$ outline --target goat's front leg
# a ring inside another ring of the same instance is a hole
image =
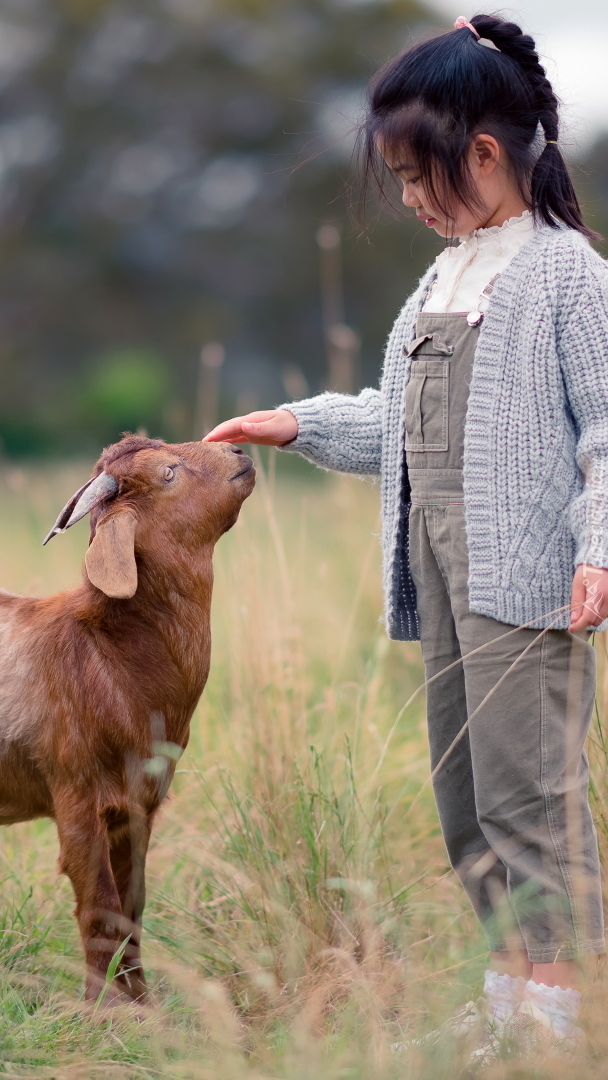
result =
[[[142,919],[145,903],[145,864],[152,823],[152,815],[146,815],[143,811],[131,809],[129,824],[114,835],[110,834],[110,855],[112,869],[122,908],[122,927],[123,937],[130,933],[130,939],[126,947],[119,979],[134,1000],[145,1001],[147,990],[140,952]]]
[[[71,793],[62,793],[54,798],[55,813],[60,843],[60,870],[70,878],[76,898],[75,914],[78,921],[85,954],[87,970],[85,996],[86,1000],[95,1000],[105,984],[108,966],[120,943],[121,904],[111,865],[107,829],[93,805],[75,799]],[[108,990],[108,998],[118,997],[116,990]]]

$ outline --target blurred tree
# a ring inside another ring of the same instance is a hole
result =
[[[135,429],[142,426],[155,429],[162,421],[162,409],[167,391],[167,371],[157,355],[141,348],[119,348],[104,355],[93,369],[87,388],[79,399],[83,416],[98,429],[104,423],[110,438],[118,431]]]
[[[280,372],[298,372],[314,391],[326,378],[315,234],[321,223],[336,222],[345,236],[346,319],[363,337],[363,378],[376,378],[383,342],[394,314],[433,246],[411,223],[377,229],[371,245],[358,241],[347,222],[344,180],[348,177],[353,125],[368,76],[426,23],[423,8],[412,0],[0,0],[0,344],[0,435],[7,453],[88,451],[127,425],[145,424],[175,437],[190,436],[201,345],[219,340],[227,347],[220,401],[225,413],[239,400],[271,404],[284,395]],[[164,422],[157,404],[158,376],[132,365],[142,349],[161,357],[166,369]]]
[[[194,431],[201,347],[212,341],[224,345],[219,407],[223,415],[240,404],[273,404],[299,388],[321,389],[327,378],[316,237],[321,224],[338,225],[343,239],[344,319],[361,341],[360,378],[364,384],[377,379],[383,343],[397,310],[419,273],[439,249],[439,241],[415,221],[384,216],[364,239],[348,221],[346,189],[351,179],[352,134],[367,80],[378,66],[432,23],[418,0],[0,0],[0,381],[0,437],[8,454],[89,452],[130,425],[181,439]]]

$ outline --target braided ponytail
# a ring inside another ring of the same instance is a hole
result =
[[[536,216],[548,224],[555,225],[555,218],[582,232],[590,234],[583,222],[580,206],[567,166],[558,144],[559,126],[559,107],[558,100],[540,62],[533,38],[523,32],[515,23],[507,22],[495,16],[479,15],[470,20],[481,37],[491,41],[501,53],[512,58],[521,68],[530,87],[532,96],[538,107],[538,118],[545,135],[545,145],[534,167],[530,180],[532,204]]]
[[[536,219],[556,228],[562,223],[593,239],[597,236],[584,223],[575,190],[558,144],[559,124],[558,101],[538,57],[534,40],[517,26],[496,16],[480,14],[470,19],[474,32],[460,28],[418,44],[387,64],[377,75],[370,87],[367,117],[359,133],[364,162],[363,199],[372,179],[385,194],[387,183],[386,153],[397,161],[406,149],[437,208],[453,221],[457,203],[463,203],[471,210],[480,210],[479,196],[468,172],[468,153],[472,137],[483,132],[494,136],[504,149],[523,201],[531,208]],[[539,157],[536,151],[539,124],[546,141]],[[479,43],[481,37],[497,47],[490,49]]]

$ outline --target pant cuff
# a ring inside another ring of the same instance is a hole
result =
[[[602,955],[606,950],[606,944],[604,938],[581,942],[576,946],[570,944],[566,945],[557,943],[553,946],[544,945],[537,948],[527,946],[528,959],[533,963],[551,963],[569,960],[574,960],[584,955]]]

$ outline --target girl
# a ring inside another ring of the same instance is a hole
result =
[[[595,653],[588,639],[589,628],[604,629],[608,603],[608,267],[593,250],[559,146],[557,102],[529,35],[493,15],[457,20],[454,31],[419,44],[389,63],[373,80],[362,136],[366,177],[384,189],[388,172],[403,184],[403,203],[452,245],[446,247],[405,305],[389,338],[380,390],[366,389],[355,397],[330,393],[222,423],[206,438],[280,446],[329,469],[382,476],[384,574],[387,632],[397,640],[421,640],[428,684],[427,709],[435,796],[449,857],[486,932],[492,961],[485,978],[485,1031],[500,1032],[512,1016],[557,1039],[576,1040],[578,960],[605,951],[597,841],[587,799],[588,771],[584,745],[594,699]],[[458,1031],[480,1018],[470,1009]]]

